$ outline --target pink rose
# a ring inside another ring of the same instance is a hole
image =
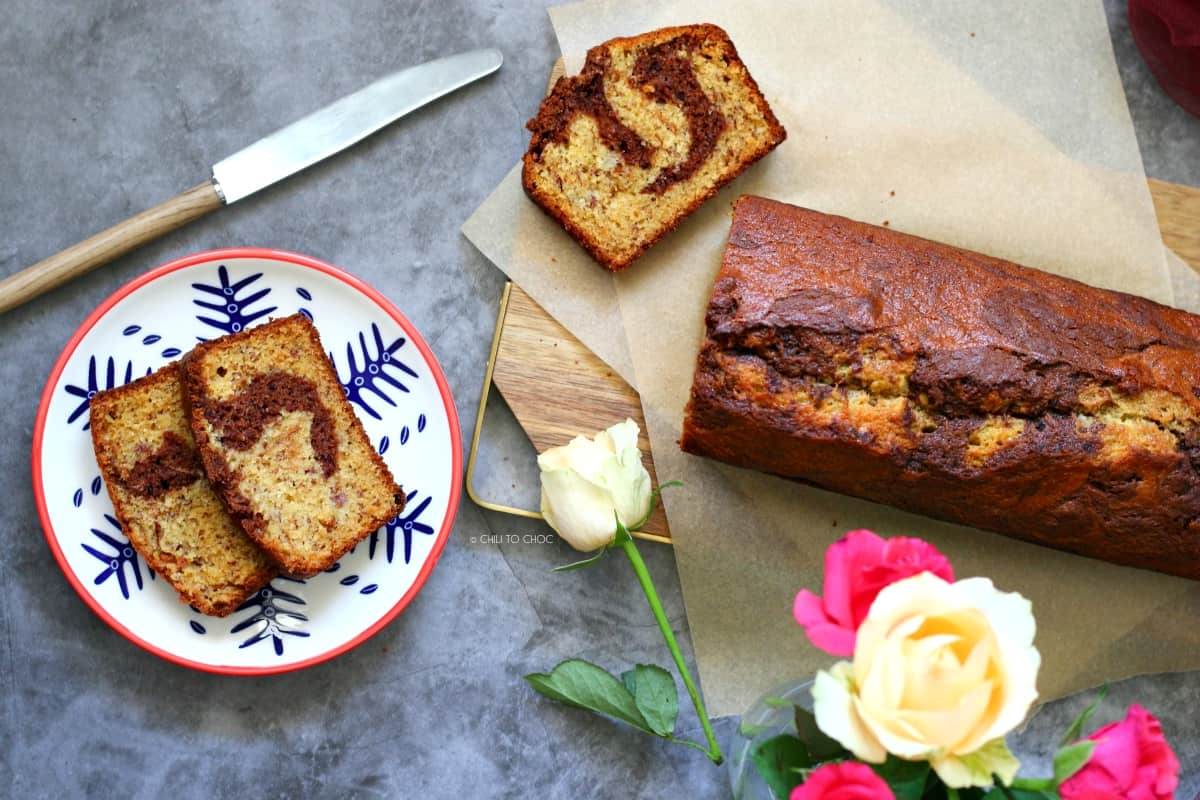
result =
[[[1134,703],[1123,721],[1102,727],[1087,738],[1097,743],[1092,755],[1083,768],[1060,785],[1061,800],[1173,800],[1180,765],[1164,736],[1159,721],[1142,707]]]
[[[879,592],[889,584],[927,571],[949,582],[954,582],[953,570],[947,559],[931,545],[917,538],[899,537],[885,540],[868,530],[854,530],[828,548],[825,559],[824,599],[805,590],[799,591],[794,604],[794,616],[815,646],[834,656],[853,656],[857,631]]]
[[[841,762],[824,765],[813,771],[804,784],[794,788],[790,796],[790,800],[894,800],[894,795],[889,785],[865,764],[857,762]]]

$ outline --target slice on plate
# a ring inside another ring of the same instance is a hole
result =
[[[149,566],[176,589],[182,601],[209,615],[226,616],[277,575],[278,567],[245,533],[229,515],[204,476],[182,403],[178,365],[173,363],[130,384],[98,393],[90,403],[90,416],[93,444],[100,469],[124,533]]]
[[[600,263],[614,272],[625,268],[723,186],[786,139],[786,134],[724,30],[714,25],[704,24],[662,29],[632,37],[613,39],[589,50],[580,75],[559,79],[528,126],[533,135],[523,161],[523,185],[526,192]]]
[[[289,573],[301,577],[312,576],[330,567],[356,543],[402,511],[404,495],[372,445],[351,406],[311,322],[298,313],[252,329],[200,344],[183,361],[185,398],[192,430],[208,477],[244,530]]]

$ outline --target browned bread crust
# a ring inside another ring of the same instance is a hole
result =
[[[207,476],[243,529],[290,574],[306,578],[329,568],[351,548],[402,510],[405,496],[374,448],[350,405],[313,324],[298,314],[199,345],[183,359],[184,393],[190,424]]]
[[[747,195],[738,201],[721,269],[714,286],[680,445],[685,451],[796,479],[832,490],[1109,561],[1200,579],[1200,317],[1134,296],[1113,292],[903,233]]]
[[[178,364],[173,363],[130,384],[98,393],[90,403],[91,432],[97,461],[123,532],[151,569],[178,591],[181,600],[207,615],[226,616],[278,574],[278,567],[252,542],[228,514],[204,476],[181,401]]]
[[[602,265],[614,272],[625,268],[726,184],[784,140],[786,135],[725,31],[711,23],[660,29],[633,37],[613,39],[589,50],[580,75],[559,79],[528,126],[533,135],[523,161],[522,180],[525,191]]]

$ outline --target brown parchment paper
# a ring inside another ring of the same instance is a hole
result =
[[[611,274],[598,266],[562,229],[526,198],[521,185],[521,167],[518,163],[489,197],[464,224],[462,231],[478,249],[532,296],[539,304],[631,385],[637,385]]]
[[[1200,275],[1180,257],[1168,249],[1166,255],[1169,276],[1175,298],[1175,306],[1195,313],[1200,313]]]
[[[467,224],[466,232],[504,271],[640,390],[659,475],[686,483],[666,496],[697,661],[712,714],[740,713],[764,689],[829,664],[830,658],[810,647],[790,616],[791,599],[802,586],[819,592],[824,548],[849,528],[926,537],[949,554],[960,576],[983,575],[1034,600],[1044,661],[1040,684],[1045,699],[1135,673],[1200,666],[1200,588],[1190,582],[1091,561],[687,456],[676,445],[711,283],[720,261],[733,198],[749,192],[893,227],[1166,302],[1174,296],[1099,2],[1061,3],[1007,2],[1002,15],[981,0],[951,4],[869,0],[723,3],[691,0],[667,4],[582,3],[550,11],[570,73],[578,68],[586,48],[608,38],[673,24],[710,20],[726,28],[790,135],[787,142],[731,185],[614,281],[525,199],[512,174]],[[626,343],[611,342],[623,325]]]

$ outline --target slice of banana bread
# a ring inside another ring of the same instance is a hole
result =
[[[401,511],[404,496],[381,458],[374,450],[341,385],[311,322],[299,314],[199,345],[183,361],[185,406],[206,474],[246,532],[289,573],[301,577],[312,576],[330,567],[359,541]]]
[[[97,460],[120,523],[136,552],[180,594],[180,599],[205,614],[226,616],[278,574],[278,567],[250,540],[228,513],[204,476],[182,404],[178,365],[174,362],[135,382],[96,394],[90,405],[92,438]]]
[[[559,79],[528,126],[533,135],[523,161],[523,185],[528,195],[562,226],[601,264],[612,271],[624,269],[722,187],[784,140],[786,135],[725,31],[715,25],[705,24],[661,29],[633,37],[613,39],[589,50],[580,75]]]

